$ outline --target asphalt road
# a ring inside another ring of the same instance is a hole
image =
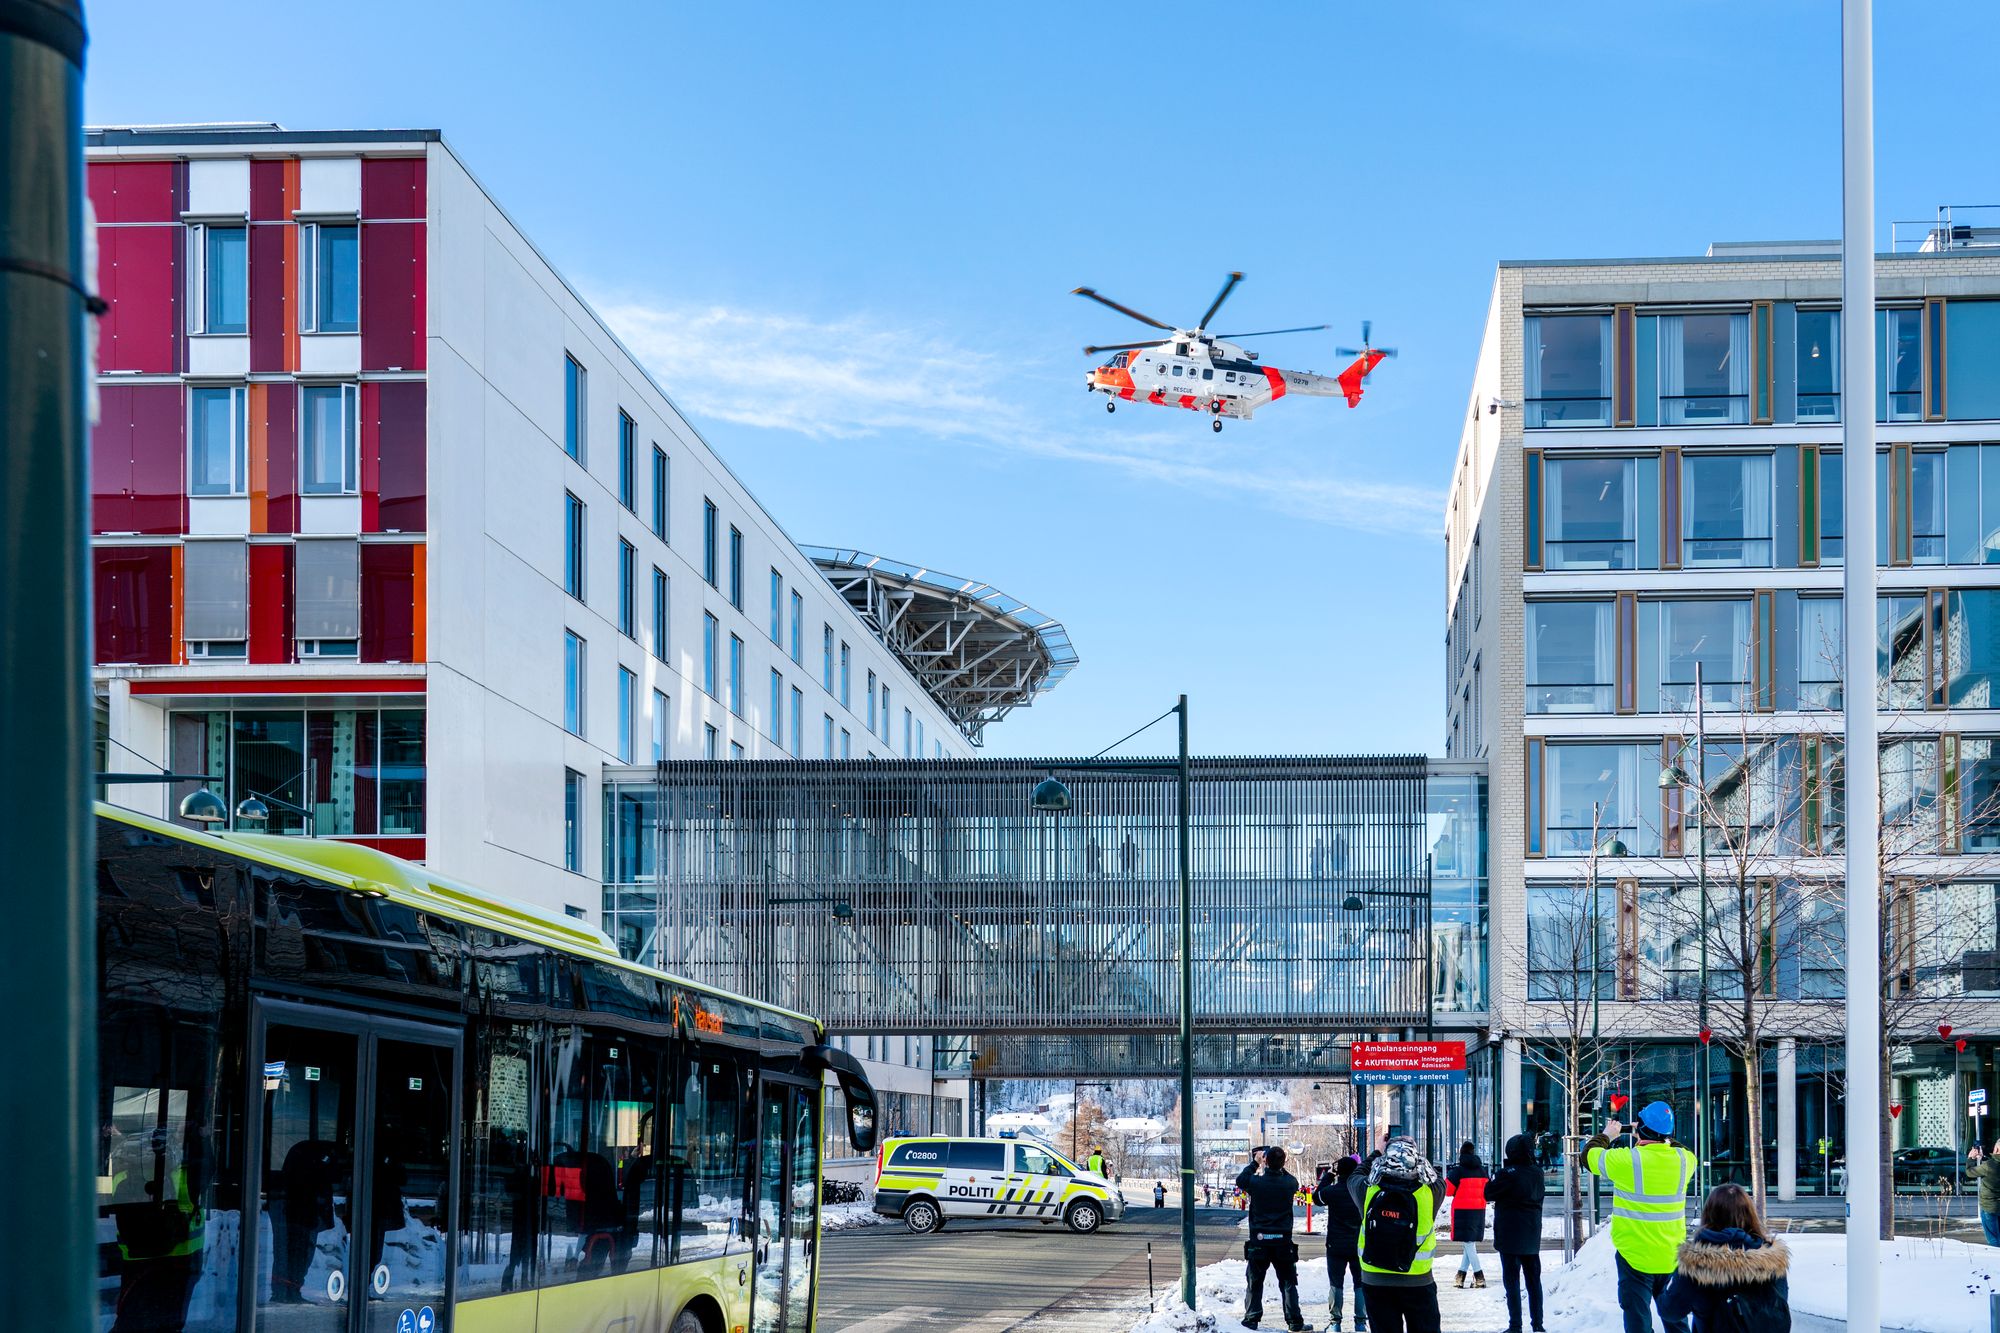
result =
[[[1163,1297],[1177,1285],[1180,1270],[1178,1210],[1130,1208],[1124,1220],[1089,1236],[1075,1236],[1057,1224],[953,1221],[941,1232],[916,1236],[897,1224],[828,1234],[822,1240],[818,1327],[825,1333],[881,1333],[948,1328],[974,1333],[997,1333],[1011,1329],[1111,1330],[1128,1328],[1146,1300],[1146,1243],[1152,1243],[1155,1280]],[[1239,1211],[1201,1208],[1198,1213],[1198,1261],[1210,1264],[1240,1251]]]

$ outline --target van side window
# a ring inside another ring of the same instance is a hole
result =
[[[998,1173],[1004,1171],[1006,1145],[996,1142],[954,1141],[949,1144],[949,1165],[951,1169]]]
[[[906,1144],[898,1147],[889,1159],[888,1166],[893,1167],[913,1166],[918,1167],[941,1168],[946,1164],[946,1143],[940,1141]]]
[[[1049,1152],[1024,1145],[1016,1145],[1016,1170],[1020,1173],[1058,1177],[1068,1177],[1073,1173]]]

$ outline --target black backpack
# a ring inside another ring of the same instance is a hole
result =
[[[1792,1324],[1787,1303],[1779,1297],[1775,1282],[1748,1286],[1731,1293],[1723,1302],[1726,1333],[1790,1333]]]
[[[1422,1221],[1417,1197],[1410,1189],[1384,1181],[1368,1196],[1362,1228],[1361,1259],[1369,1268],[1408,1273],[1416,1257]]]

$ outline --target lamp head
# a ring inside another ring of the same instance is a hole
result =
[[[1630,855],[1630,848],[1614,835],[1606,839],[1599,847],[1599,855],[1608,858],[1624,857]]]
[[[208,825],[225,823],[228,818],[228,810],[220,797],[204,786],[192,792],[181,801],[179,808],[180,818],[191,822]]]
[[[1365,905],[1358,893],[1349,893],[1343,901],[1341,905],[1343,911],[1352,912],[1360,912],[1365,910]]]
[[[270,812],[265,802],[252,794],[243,799],[236,808],[235,815],[237,821],[262,824],[269,820]]]
[[[1065,784],[1052,775],[1035,784],[1031,798],[1031,805],[1035,810],[1052,813],[1065,811],[1072,808],[1071,793]]]
[[[1672,764],[1662,770],[1657,781],[1658,788],[1665,789],[1692,785],[1692,780],[1684,769],[1677,764]]]
[[[832,908],[832,914],[835,920],[844,921],[852,921],[855,916],[855,911],[851,903],[845,900],[840,900],[833,903]]]

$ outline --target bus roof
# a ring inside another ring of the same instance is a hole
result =
[[[559,951],[804,1022],[818,1029],[820,1025],[811,1016],[651,968],[623,957],[606,934],[584,922],[471,886],[375,848],[336,840],[267,834],[205,832],[97,801],[97,816],[328,883],[350,892],[387,899],[467,924],[500,931]]]

